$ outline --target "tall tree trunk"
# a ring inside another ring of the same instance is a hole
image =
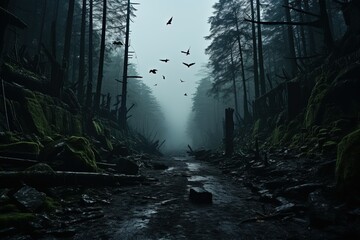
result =
[[[54,18],[51,25],[51,48],[52,54],[55,60],[56,58],[56,33],[57,21],[59,5],[59,0],[56,0],[54,12]]]
[[[85,69],[85,38],[86,18],[86,0],[83,0],[82,3],[81,27],[80,40],[80,49],[79,68],[78,82],[77,89],[77,93],[78,99],[81,105],[83,104],[84,96],[84,89]]]
[[[93,60],[93,0],[90,0],[89,6],[90,4],[89,13],[89,41],[88,61],[88,80],[87,84],[86,103],[86,107],[89,109],[91,109],[92,103],[92,90],[93,70],[93,66],[92,68]]]
[[[312,27],[308,27],[307,29],[309,40],[309,50],[313,55],[316,51],[316,43],[314,35],[314,32]],[[309,0],[303,0],[304,4],[304,9],[306,12],[310,12],[310,9]],[[308,22],[310,21],[310,17],[307,15],[305,15],[305,21]]]
[[[74,8],[75,4],[75,0],[69,0],[69,5],[66,24],[65,40],[63,56],[62,61],[63,76],[62,77],[59,87],[57,94],[59,96],[61,96],[61,94],[65,80],[66,82],[67,80],[69,65],[69,59],[70,55],[71,39],[73,22]]]
[[[124,61],[123,72],[123,76],[121,102],[119,118],[120,122],[120,127],[121,125],[122,130],[126,130],[127,126],[127,106],[126,108],[127,100],[127,93],[128,63],[128,54],[129,42],[130,22],[130,0],[128,0],[127,5],[127,10],[126,27],[125,46]]]
[[[259,81],[258,68],[257,49],[256,31],[255,27],[255,23],[253,21],[252,24],[252,36],[253,42],[252,40],[253,46],[253,60],[254,82],[255,94],[255,98],[258,98],[260,94],[259,91]],[[250,0],[251,6],[251,15],[252,21],[256,20],[255,19],[254,12],[254,4],[253,0]]]
[[[261,28],[261,24],[258,24],[257,27],[258,33],[257,31],[258,37],[258,44],[259,62],[259,67],[260,79],[260,83],[261,95],[263,95],[266,93],[265,74],[264,69],[263,52],[262,35]],[[260,1],[261,0],[256,0],[257,10],[257,21],[260,22],[261,20]]]
[[[45,23],[45,19],[47,7],[47,0],[44,0],[43,10],[41,24],[39,37],[38,48],[37,54],[40,56],[40,53],[42,41],[44,28]]]
[[[249,113],[247,99],[246,85],[245,80],[246,82],[244,66],[244,62],[242,48],[240,36],[240,30],[238,21],[237,12],[235,8],[235,21],[237,33],[237,41],[239,50],[241,67],[242,79],[243,84],[243,88],[244,114],[244,120],[246,123],[249,119]]]
[[[294,35],[292,25],[288,25],[287,28],[288,47],[289,55],[290,67],[290,71],[291,77],[294,77],[297,71],[296,55],[295,50],[294,39]],[[291,22],[292,21],[291,19],[290,10],[289,8],[285,8],[285,17],[287,22]],[[289,6],[289,0],[284,0],[284,4],[285,6]]]
[[[97,84],[95,98],[94,103],[94,107],[96,111],[98,111],[100,107],[100,101],[101,91],[103,76],[104,57],[105,51],[105,45],[106,29],[106,25],[107,5],[107,0],[103,0],[103,10],[102,29],[101,41],[100,52],[99,66],[98,73]]]
[[[327,52],[329,52],[332,50],[333,46],[333,39],[329,22],[329,17],[327,12],[326,1],[324,0],[319,0],[320,12],[320,20],[323,28],[324,34],[324,42]]]
[[[234,99],[235,111],[235,115],[238,116],[239,116],[238,107],[237,90],[236,85],[236,78],[235,69],[235,65],[233,57],[233,51],[232,48],[230,52],[231,58],[231,67],[232,79],[233,89]]]
[[[304,26],[300,26],[300,32],[302,47],[303,56],[308,56],[307,47],[305,31]],[[305,22],[304,15],[303,13],[299,13],[299,18],[300,22]],[[298,8],[301,9],[302,9],[302,2],[301,0],[297,0]]]

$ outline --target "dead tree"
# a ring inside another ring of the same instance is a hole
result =
[[[230,156],[233,154],[234,150],[234,145],[233,141],[234,137],[234,124],[233,115],[234,109],[232,108],[228,108],[226,109],[225,110],[225,140],[224,138],[225,146],[225,154],[226,156]]]
[[[86,18],[86,0],[82,0],[82,14],[81,19],[80,48],[79,70],[78,81],[77,95],[79,100],[81,104],[83,103],[84,95],[84,89],[85,69],[85,38]]]

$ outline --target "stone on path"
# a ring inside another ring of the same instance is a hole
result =
[[[194,203],[201,204],[212,204],[212,193],[209,192],[204,189],[198,187],[194,187],[190,189],[189,198],[190,201]]]

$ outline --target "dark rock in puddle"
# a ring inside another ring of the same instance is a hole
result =
[[[152,168],[155,170],[165,170],[169,167],[168,166],[162,163],[157,162],[153,162],[152,164]]]
[[[310,226],[317,228],[321,228],[334,224],[337,218],[336,213],[334,209],[331,209],[330,205],[326,203],[320,191],[310,192],[308,199],[309,209],[309,214]]]
[[[285,204],[284,204],[275,208],[275,212],[278,213],[282,213],[297,212],[305,210],[306,208],[305,206],[301,204],[287,203]]]
[[[119,173],[125,174],[134,175],[138,174],[139,170],[139,166],[136,163],[129,159],[125,158],[119,158],[116,164],[116,168]]]
[[[189,196],[189,200],[194,203],[201,204],[212,204],[212,193],[209,192],[202,188],[196,187],[194,187],[190,189]]]
[[[28,210],[33,211],[34,211],[41,207],[44,203],[46,199],[46,194],[38,191],[34,188],[27,186],[25,186],[20,189],[13,195],[17,202],[18,202]]]
[[[288,196],[293,197],[299,199],[305,199],[308,197],[309,193],[314,191],[315,190],[323,187],[323,184],[315,183],[307,183],[305,184],[298,185],[296,186],[290,187],[284,190],[284,194]]]

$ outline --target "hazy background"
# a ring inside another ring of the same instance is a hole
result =
[[[184,149],[188,143],[191,143],[186,133],[186,126],[188,118],[192,105],[192,99],[197,83],[203,70],[203,66],[208,62],[208,57],[203,52],[209,43],[204,38],[209,32],[208,18],[210,17],[215,0],[146,0],[144,1],[135,1],[140,3],[137,7],[136,17],[131,24],[131,31],[130,50],[135,51],[135,55],[131,62],[136,64],[138,73],[143,77],[142,81],[152,89],[154,95],[158,100],[163,110],[170,129],[167,137],[166,150]],[[149,74],[149,69],[155,68],[159,70],[156,75]],[[192,63],[197,63],[188,69],[182,62]],[[180,51],[186,51],[190,46],[190,55],[184,55]],[[167,58],[171,60],[167,64],[158,60]],[[166,25],[167,21],[173,16],[173,20],[171,25]],[[167,78],[163,81],[162,74]],[[186,81],[181,84],[180,79]],[[188,96],[183,96],[186,92]]]

